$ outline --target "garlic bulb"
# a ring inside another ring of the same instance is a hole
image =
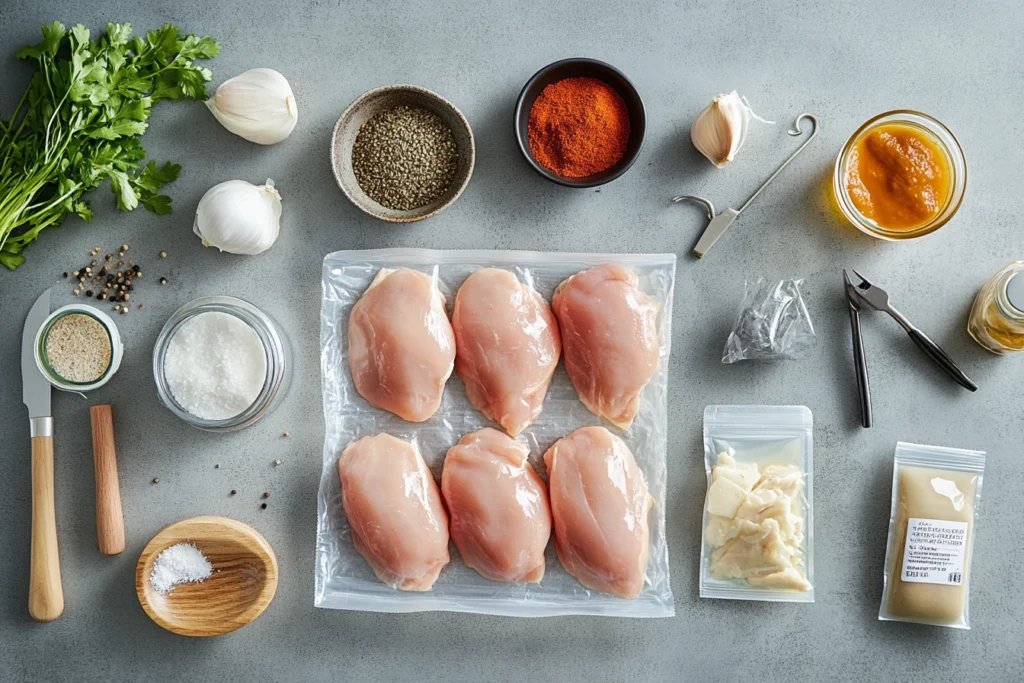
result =
[[[265,68],[254,68],[228,80],[219,86],[214,96],[205,102],[207,106],[219,122],[229,131],[252,142],[265,145],[275,144],[287,138],[295,127],[298,116],[297,105],[288,81],[277,71]]]
[[[735,90],[729,93],[716,96],[711,104],[697,115],[691,126],[691,140],[695,147],[716,166],[721,168],[731,162],[744,143],[747,133],[749,121],[753,118],[764,123],[774,123],[760,118],[751,109],[745,100]]]
[[[194,222],[194,232],[202,239],[204,246],[212,246],[229,253],[250,255],[262,253],[273,245],[279,234],[282,209],[281,197],[269,178],[265,185],[257,186],[242,180],[232,180],[221,183],[208,190],[199,203]]]

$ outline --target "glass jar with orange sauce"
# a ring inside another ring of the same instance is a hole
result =
[[[856,228],[875,237],[892,241],[914,238],[934,232],[951,219],[961,204],[966,186],[967,170],[963,151],[952,132],[932,116],[909,110],[896,110],[881,114],[865,122],[847,141],[837,159],[833,179],[834,194],[841,211]]]
[[[1011,263],[996,273],[981,289],[973,305],[968,324],[968,330],[972,337],[982,346],[993,353],[1006,354],[1024,350],[1024,260],[1019,260]]]

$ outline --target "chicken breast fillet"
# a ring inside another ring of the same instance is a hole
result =
[[[366,560],[381,581],[397,589],[409,591],[426,591],[430,589],[449,560],[448,516],[443,506],[437,485],[417,449],[409,443],[384,433],[352,442],[344,450],[338,464],[344,510],[350,525],[355,548]]]
[[[389,411],[410,422],[422,422],[430,418],[440,406],[445,384],[454,369],[455,337],[445,310],[445,300],[430,275],[407,268],[381,269],[366,291],[353,307],[350,314],[348,334],[350,368],[357,391],[373,406]]]
[[[648,517],[653,501],[632,453],[623,441],[603,427],[590,426],[579,429],[556,442],[545,454],[557,554],[564,568],[588,588],[624,598],[637,598],[644,586],[649,550],[649,532]]]
[[[472,273],[461,286],[456,296],[452,318],[457,350],[455,365],[473,406],[515,436],[531,424],[539,413],[561,353],[561,343],[556,320],[549,306],[532,287],[519,281],[514,273],[501,269],[487,268]]]
[[[656,323],[658,305],[638,288],[638,277],[630,267],[614,264],[603,264],[573,275],[558,286],[553,298],[553,307],[560,329],[566,370],[581,400],[590,411],[624,430],[629,428],[638,411],[641,392],[652,377],[658,365],[660,352]]]
[[[546,487],[528,461],[529,449],[526,445],[495,429],[485,428],[466,435],[447,452],[442,475],[442,493],[449,512],[451,537],[464,563],[490,580],[533,583],[542,580],[545,569],[544,555],[551,531],[551,514]]]

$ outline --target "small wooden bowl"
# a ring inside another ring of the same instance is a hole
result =
[[[275,553],[265,538],[250,526],[224,517],[204,516],[186,519],[165,527],[146,546],[139,559],[136,570],[136,591],[143,609],[160,626],[177,634],[189,636],[213,636],[228,633],[247,625],[262,613],[275,595],[278,581],[278,569]],[[213,574],[203,582],[178,585],[163,596],[151,587],[150,576],[158,555],[167,548],[181,542],[193,543],[207,557],[213,568]]]
[[[348,198],[365,213],[385,221],[395,223],[407,223],[423,220],[439,213],[455,202],[468,185],[475,163],[475,141],[468,122],[460,111],[448,100],[424,88],[410,85],[391,85],[371,90],[358,97],[343,113],[334,126],[331,143],[331,163],[337,183]],[[451,131],[458,150],[458,167],[447,191],[430,204],[411,210],[397,210],[386,208],[368,196],[358,184],[352,166],[352,150],[361,125],[380,112],[401,105],[423,108],[437,115]]]

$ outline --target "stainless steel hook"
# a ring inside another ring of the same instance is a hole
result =
[[[805,118],[813,125],[811,134],[761,185],[746,201],[739,209],[728,208],[720,213],[716,213],[714,206],[708,199],[699,196],[689,195],[674,196],[671,201],[675,203],[690,202],[703,205],[710,222],[702,234],[694,250],[695,256],[702,258],[734,221],[753,201],[804,149],[817,135],[819,127],[817,117],[809,113],[802,113],[796,118],[793,130],[787,131],[790,136],[797,136],[803,134],[801,123]]]

